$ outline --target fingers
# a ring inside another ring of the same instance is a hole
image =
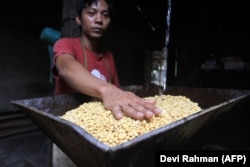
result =
[[[119,120],[120,119],[122,119],[124,115],[126,115],[135,119],[140,120],[146,119],[150,119],[156,115],[158,115],[162,112],[154,105],[156,104],[156,100],[147,99],[143,99],[129,92],[118,91],[107,95],[103,100],[103,105],[104,103],[105,108],[110,109],[113,113],[114,117]]]
[[[124,108],[118,107],[120,106],[115,106],[112,110],[113,113],[115,118],[118,120],[122,119],[124,115],[126,115],[135,119],[139,120],[148,119],[152,118],[155,114],[152,112],[145,110],[142,106],[138,106],[134,108],[128,105],[124,106],[122,107]]]
[[[143,107],[137,107],[137,111],[141,112],[145,114],[145,117],[150,119],[151,118],[155,115],[157,115],[161,114],[162,111],[158,108],[155,106],[156,102],[156,100],[154,99],[141,99],[143,100],[136,105],[141,106]],[[136,107],[135,105],[134,107]]]
[[[144,113],[143,113],[128,105],[124,107],[123,110],[124,114],[126,114],[126,115],[136,119],[140,120],[144,119]]]
[[[154,115],[155,114],[150,111],[150,107],[145,106],[145,104],[140,102],[139,100],[139,103],[132,103],[129,107],[129,108],[131,112],[130,111],[129,116],[133,117],[140,120],[145,119],[151,119]]]
[[[146,103],[148,102],[144,102],[138,101],[140,102],[132,102],[128,104],[124,104],[120,107],[117,106],[112,109],[114,115],[116,119],[120,119],[123,117],[123,113],[124,114],[135,119],[140,120],[146,119],[150,119],[156,115],[158,115],[162,112],[152,104],[156,104],[150,102],[150,104]]]
[[[144,102],[154,105],[156,104],[156,99],[142,99]]]
[[[121,106],[116,105],[118,106],[113,107],[112,111],[114,115],[115,118],[119,120],[122,119],[124,114],[123,113],[121,108],[119,107]]]

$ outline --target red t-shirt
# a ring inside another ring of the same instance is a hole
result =
[[[84,57],[84,50],[81,44],[81,42],[80,38],[61,38],[55,43],[53,48],[54,54],[54,63],[56,60],[56,58],[62,54],[69,54],[71,55],[86,68],[92,74],[97,77],[103,80],[108,81],[117,86],[118,87],[120,86],[117,74],[116,66],[115,65],[114,58],[111,52],[107,51],[105,51],[101,54],[104,56],[101,57],[94,53],[90,50],[87,48],[85,48],[86,52],[85,51],[86,55]],[[70,93],[76,92],[76,91],[69,87],[65,81],[58,75],[58,72],[55,65],[53,65],[52,72],[55,79],[55,94],[59,94]],[[87,60],[87,63],[84,61]]]

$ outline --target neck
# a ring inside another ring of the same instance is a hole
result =
[[[99,53],[101,50],[100,40],[96,39],[98,40],[94,39],[90,39],[84,36],[82,36],[81,39],[83,45],[89,49],[94,52]]]

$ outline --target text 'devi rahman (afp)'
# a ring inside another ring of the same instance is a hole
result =
[[[216,165],[220,165],[220,164],[224,166],[230,165],[234,165],[235,167],[240,166],[248,166],[249,164],[249,151],[242,151],[238,152],[226,151],[223,152],[219,151],[208,151],[187,152],[189,151],[183,152],[166,152],[162,151],[156,153],[156,167],[161,167],[169,165],[188,164],[207,164],[212,165],[212,164]]]

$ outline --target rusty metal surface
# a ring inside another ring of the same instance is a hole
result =
[[[156,150],[185,150],[196,149],[205,142],[211,124],[220,116],[230,111],[243,100],[249,99],[250,91],[246,90],[228,90],[218,89],[198,88],[176,87],[168,87],[163,94],[180,95],[186,96],[192,100],[199,103],[202,109],[202,111],[170,124],[115,147],[110,147],[100,142],[87,133],[85,130],[68,121],[61,119],[58,117],[70,109],[74,108],[81,104],[90,100],[90,98],[82,95],[76,94],[37,98],[14,101],[12,103],[18,107],[26,111],[33,121],[39,125],[44,131],[74,162],[80,166],[116,167],[139,166],[154,166],[154,156]],[[146,96],[153,95],[159,91],[155,88],[138,86],[132,86],[125,89],[130,90],[141,96]]]

